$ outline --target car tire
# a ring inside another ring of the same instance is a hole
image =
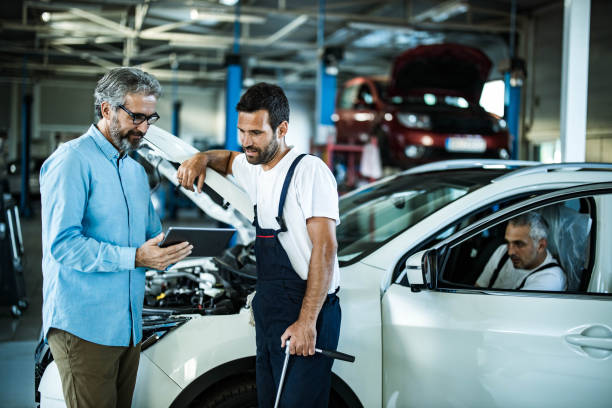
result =
[[[213,386],[213,390],[210,394],[206,393],[200,400],[191,405],[198,408],[238,408],[257,407],[257,395],[255,377],[251,376],[238,376],[223,382],[220,384]]]
[[[244,375],[232,378],[212,387],[214,391],[210,393],[206,393],[197,400],[193,402],[190,406],[196,408],[258,408],[255,376]],[[330,396],[329,408],[348,408],[348,404],[332,389]]]

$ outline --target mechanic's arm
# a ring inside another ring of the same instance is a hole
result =
[[[336,220],[324,217],[312,217],[307,220],[307,229],[310,239],[313,244],[309,268],[306,291],[298,320],[286,329],[281,338],[281,347],[285,347],[285,341],[291,337],[290,353],[305,356],[315,354],[316,332],[316,324],[319,313],[325,301],[333,275],[335,258],[337,250],[336,233]]]
[[[199,152],[189,159],[183,162],[177,171],[177,178],[180,185],[189,190],[194,191],[194,184],[197,178],[197,190],[201,193],[205,178],[206,168],[210,167],[215,170],[224,175],[232,174],[232,164],[235,157],[241,153],[228,150],[210,150],[205,152]]]
[[[147,251],[140,258],[142,262],[138,264],[137,253],[140,248],[121,246],[97,240],[84,235],[82,221],[86,208],[88,197],[90,178],[88,165],[77,153],[66,151],[66,154],[58,155],[43,165],[40,176],[41,202],[41,215],[43,227],[43,239],[49,246],[49,251],[54,260],[67,267],[83,272],[116,272],[133,269],[138,266],[147,266],[158,261],[173,263],[185,257],[191,250],[186,242],[170,248],[159,248],[159,251]]]

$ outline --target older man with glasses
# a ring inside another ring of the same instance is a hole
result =
[[[116,68],[107,73],[98,83],[94,93],[97,122],[82,136],[61,146],[45,161],[40,174],[43,257],[43,331],[59,370],[67,407],[130,407],[137,373],[142,335],[142,310],[144,294],[145,268],[163,269],[189,255],[193,246],[183,243],[162,249],[157,245],[163,238],[160,222],[152,206],[147,176],[142,166],[126,154],[138,147],[149,126],[157,120],[156,105],[162,87],[153,76],[134,68]]]

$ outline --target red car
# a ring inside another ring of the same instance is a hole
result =
[[[338,94],[335,119],[337,134],[336,144],[363,144],[373,136],[378,139],[383,164],[405,168],[419,163],[452,158],[509,158],[510,135],[503,119],[484,110],[479,104],[481,93],[492,65],[490,59],[478,49],[456,44],[421,45],[403,53],[394,61],[390,79],[374,77],[358,77],[346,82]]]

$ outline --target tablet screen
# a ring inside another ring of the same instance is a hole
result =
[[[221,255],[228,245],[230,239],[236,231],[234,228],[200,228],[178,227],[170,227],[164,238],[164,240],[158,245],[163,248],[186,241],[193,245],[193,249],[190,257],[212,257]]]

